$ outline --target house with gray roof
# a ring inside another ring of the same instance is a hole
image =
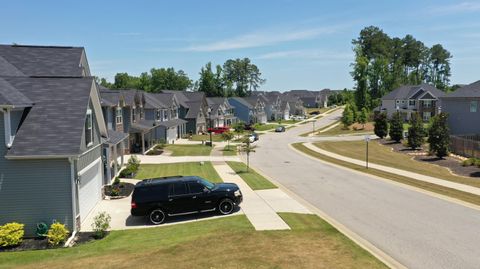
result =
[[[382,97],[381,101],[381,105],[377,110],[382,112],[386,112],[389,118],[394,112],[398,111],[402,114],[402,118],[407,122],[410,118],[412,113],[419,113],[423,120],[427,122],[432,117],[439,113],[441,106],[441,102],[440,98],[446,95],[444,92],[437,89],[433,86],[425,83],[418,85],[404,85],[394,90]]]
[[[76,231],[97,202],[102,199],[102,187],[105,183],[102,170],[101,144],[109,138],[103,118],[98,90],[93,78],[0,76],[0,151],[0,224],[15,221],[25,224],[25,236],[34,236],[37,224],[42,222],[48,224],[58,221],[66,224],[70,231]]]
[[[282,94],[281,98],[280,96],[282,102],[288,103],[289,113],[292,117],[292,115],[299,116],[303,116],[306,114],[305,109],[303,102],[300,98],[301,97],[293,96],[295,95]]]
[[[258,96],[251,96],[249,97],[236,97],[228,98],[228,102],[235,108],[234,112],[236,117],[240,120],[244,122],[249,124],[254,123],[258,123],[263,124],[267,123],[267,116],[265,110],[265,103],[264,99]]]
[[[235,107],[231,105],[228,99],[224,97],[206,97],[208,106],[206,115],[208,124],[207,128],[224,127],[229,127],[237,122],[237,118],[235,114]]]
[[[265,111],[267,120],[271,121],[288,120],[290,117],[290,113],[289,106],[288,102],[282,101],[280,92],[254,92],[251,96],[258,96],[264,100],[265,106]]]
[[[451,93],[440,97],[442,104],[441,111],[449,114],[448,123],[450,129],[450,133],[454,135],[476,135],[480,134],[480,80],[462,87]]]
[[[178,101],[179,107],[179,118],[187,121],[186,126],[186,134],[195,134],[204,133],[207,131],[206,120],[206,116],[208,112],[208,105],[206,97],[204,92],[173,91],[162,91],[165,93],[173,93]]]

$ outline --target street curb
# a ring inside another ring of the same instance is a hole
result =
[[[374,175],[367,173],[362,172],[346,167],[316,158],[307,154],[296,149],[289,143],[289,147],[295,151],[311,159],[342,169],[361,175],[370,177],[387,183],[401,187],[408,190],[414,191],[439,199],[472,209],[480,211],[480,206],[470,203],[451,197],[426,190],[406,184],[397,182],[392,180]],[[407,177],[414,180],[414,178]]]
[[[250,165],[255,171],[269,180],[274,184],[280,189],[285,192],[304,206],[309,210],[324,220],[335,228],[341,233],[374,256],[387,266],[391,268],[406,269],[407,267],[403,265],[392,257],[381,250],[342,224],[333,219],[333,218],[304,199],[264,173],[261,169],[259,169],[253,165]],[[311,158],[314,158],[302,152],[299,152]],[[290,147],[296,151],[298,151],[292,147],[290,143],[289,146]]]

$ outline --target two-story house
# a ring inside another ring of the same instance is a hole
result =
[[[208,105],[206,117],[208,122],[209,122],[208,127],[229,127],[237,122],[237,118],[235,114],[235,108],[229,102],[227,98],[223,97],[207,97],[207,105]]]
[[[304,104],[302,100],[299,97],[291,95],[286,94],[282,94],[281,98],[280,96],[282,102],[288,103],[289,113],[290,115],[303,116],[306,114]]]
[[[480,81],[475,82],[462,87],[453,92],[441,97],[442,106],[441,111],[449,113],[448,122],[450,133],[456,135],[480,135]]]
[[[208,105],[206,97],[204,92],[172,91],[162,91],[165,93],[170,93],[174,94],[179,104],[179,118],[187,121],[186,126],[186,134],[195,134],[204,133],[207,131],[206,120],[208,109]]]
[[[381,112],[386,112],[389,118],[396,110],[402,114],[402,118],[407,122],[410,118],[412,113],[419,113],[423,120],[427,122],[432,117],[438,113],[441,106],[441,102],[439,98],[446,96],[444,92],[437,89],[434,86],[427,84],[414,85],[416,86],[406,85],[402,86],[382,97],[380,109]]]
[[[267,123],[267,116],[265,110],[265,103],[261,97],[257,96],[251,96],[249,97],[236,97],[228,98],[228,102],[235,108],[234,112],[236,117],[240,120],[246,123],[260,123],[262,124]]]
[[[43,222],[49,224],[58,221],[66,224],[70,231],[78,230],[81,223],[101,198],[103,182],[101,144],[109,138],[103,118],[98,90],[89,70],[84,48],[73,47],[0,45],[0,208],[0,224],[15,221],[25,224],[25,236],[34,236],[37,224]]]

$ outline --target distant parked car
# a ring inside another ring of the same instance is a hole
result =
[[[252,143],[259,140],[259,135],[256,133],[251,133],[248,137],[248,138],[250,142],[251,143]]]
[[[163,223],[167,218],[171,216],[213,211],[217,210],[220,214],[225,215],[231,214],[242,201],[243,197],[242,193],[237,185],[233,183],[212,183],[205,179],[195,176],[182,177],[182,176],[148,179],[141,181],[136,184],[132,195],[131,206],[131,215],[136,216],[147,216],[151,223],[157,225]]]
[[[285,132],[285,130],[286,130],[284,126],[279,126],[275,128],[275,132]]]
[[[208,128],[208,132],[211,132],[215,134],[221,134],[230,130],[230,127],[216,127],[212,128]]]
[[[245,130],[250,131],[254,131],[254,125],[252,124],[245,124],[244,129]]]
[[[321,113],[318,111],[313,111],[308,114],[310,115],[318,115]]]

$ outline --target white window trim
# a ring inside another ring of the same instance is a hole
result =
[[[116,107],[115,114],[116,124],[122,124],[123,122],[123,117],[122,108],[120,107]]]
[[[85,146],[89,147],[93,145],[93,119],[92,110],[90,109],[88,109],[86,114],[87,116],[87,122],[91,123],[90,124],[89,131],[90,129],[89,135],[90,133],[90,142]],[[88,123],[85,127],[86,128],[88,127]]]
[[[478,112],[478,101],[474,100],[472,101],[470,101],[470,105],[469,110],[471,113],[475,113]],[[472,111],[473,106],[471,105],[475,104],[474,108]]]

